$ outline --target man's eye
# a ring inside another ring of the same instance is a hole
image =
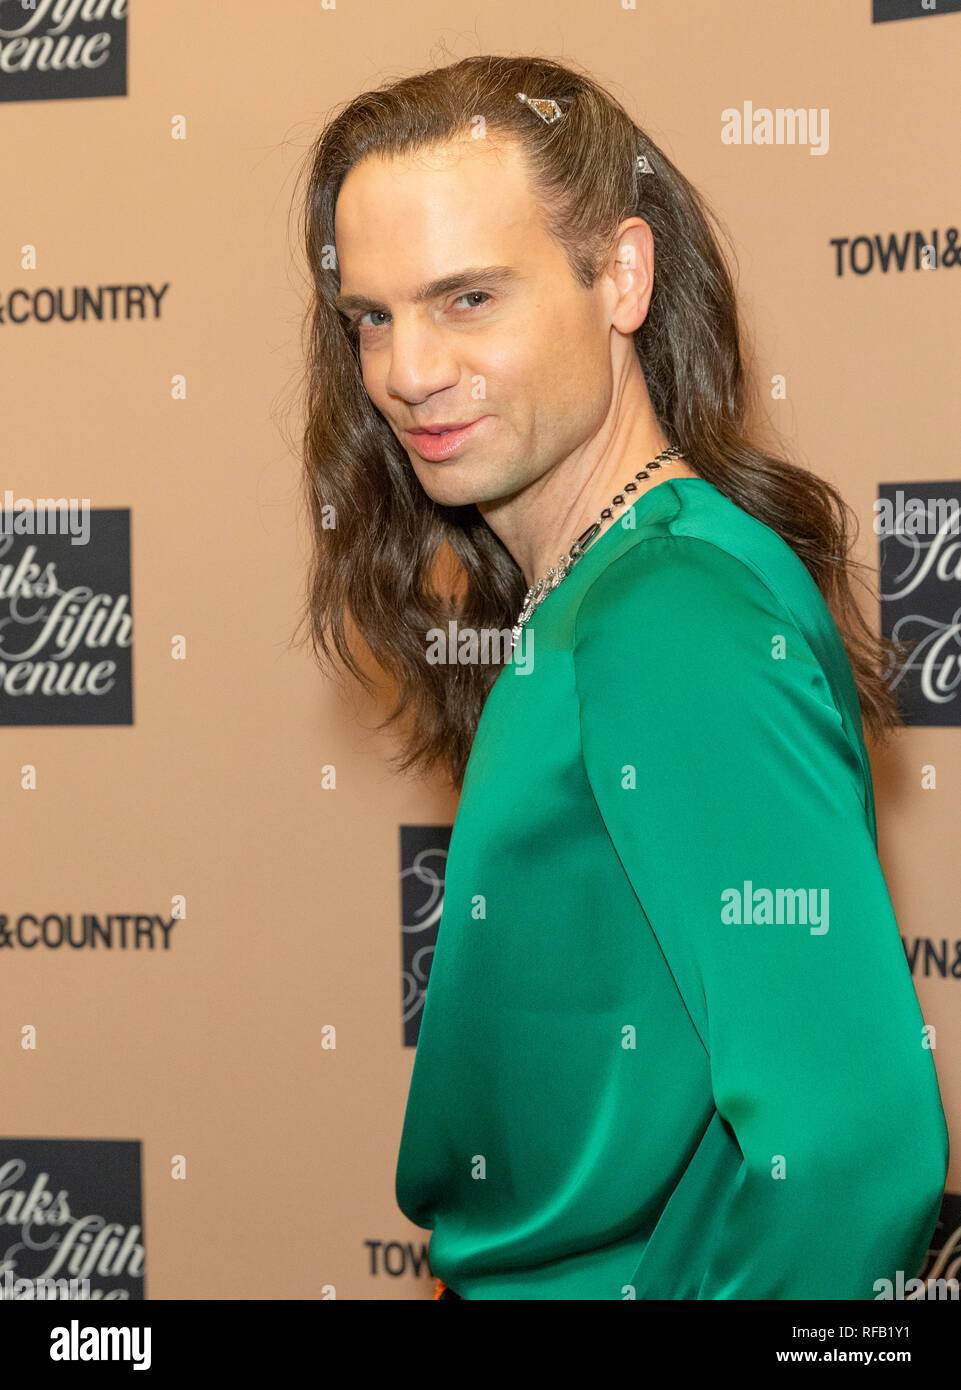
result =
[[[369,311],[358,319],[354,321],[352,327],[356,329],[364,326],[374,328],[378,328],[383,325],[379,322],[364,322],[369,319],[379,320],[389,317],[386,311]],[[482,291],[473,291],[462,294],[453,303],[459,303],[464,300],[475,300],[488,301],[492,297],[489,293]],[[467,306],[471,308],[480,308],[482,304],[474,304]]]

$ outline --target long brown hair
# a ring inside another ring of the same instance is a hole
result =
[[[315,141],[307,157],[303,229],[314,294],[306,322],[305,484],[313,541],[304,618],[316,657],[323,665],[337,655],[356,679],[373,684],[356,660],[347,628],[351,623],[397,688],[398,701],[384,725],[408,716],[399,769],[445,767],[459,789],[481,711],[500,665],[428,662],[426,633],[453,620],[466,627],[501,631],[513,625],[527,589],[522,571],[473,506],[444,507],[425,494],[400,444],[365,392],[356,341],[333,302],[341,286],[334,245],[334,206],[348,171],[367,154],[402,155],[464,136],[481,116],[489,133],[520,142],[551,230],[581,287],[590,288],[612,247],[618,224],[635,215],[650,223],[655,245],[655,277],[648,316],[633,336],[660,429],[699,475],[782,537],[804,562],[831,610],[852,667],[866,733],[878,738],[904,723],[886,676],[906,648],[875,635],[861,614],[850,584],[853,567],[850,509],[832,484],[747,440],[744,414],[759,398],[743,367],[734,283],[709,222],[721,225],[703,198],[614,98],[590,77],[540,57],[476,56],[361,94],[344,105]],[[558,100],[565,118],[548,127],[515,98],[518,92]],[[634,173],[636,155],[645,155],[654,177]]]

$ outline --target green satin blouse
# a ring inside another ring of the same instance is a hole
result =
[[[661,480],[608,527],[534,614],[523,641],[492,687],[476,732],[449,847],[442,912],[414,1062],[396,1174],[397,1203],[414,1224],[431,1229],[430,1268],[465,1299],[876,1299],[875,1281],[916,1275],[937,1222],[950,1151],[935,1066],[878,856],[873,789],[853,674],[831,614],[802,561],[779,536],[700,477]]]

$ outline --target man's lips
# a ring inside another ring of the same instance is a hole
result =
[[[424,433],[433,434],[445,433],[464,428],[468,425],[475,422],[469,421],[464,422],[456,422],[420,427],[414,427],[407,432],[415,435]]]
[[[464,422],[453,422],[404,430],[413,447],[428,461],[438,461],[449,456],[464,442],[476,434],[483,423],[490,416],[482,416],[472,421]]]

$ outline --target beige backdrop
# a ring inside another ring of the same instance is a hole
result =
[[[308,547],[294,440],[305,286],[291,199],[302,156],[331,107],[366,87],[476,52],[541,54],[582,63],[607,84],[717,208],[737,246],[740,288],[764,383],[783,373],[788,395],[765,406],[792,457],[838,485],[862,522],[858,558],[877,563],[871,508],[880,481],[958,479],[958,272],[835,276],[831,237],[946,226],[957,217],[957,79],[961,15],[871,25],[869,0],[646,0],[635,9],[556,0],[528,5],[296,0],[139,0],[130,18],[127,97],[0,104],[4,160],[0,245],[3,285],[170,284],[160,321],[3,326],[2,488],[29,496],[89,496],[93,507],[131,507],[135,723],[130,727],[0,728],[4,912],[164,912],[183,893],[188,909],[168,951],[1,953],[3,1135],[142,1139],[149,1298],[315,1298],[330,1284],[342,1300],[430,1297],[428,1276],[370,1274],[368,1241],[427,1243],[394,1205],[394,1166],[414,1052],[400,1044],[398,825],[450,823],[457,803],[436,785],[392,776],[385,761],[394,744],[370,731],[382,707],[341,695],[290,642],[300,611]],[[874,761],[883,865],[904,937],[955,938],[961,766],[957,729],[917,727]],[[830,109],[830,151],[721,143],[721,110],[753,105]],[[924,1014],[937,1028],[936,1062],[957,1153],[961,1155],[959,980],[915,979]],[[38,246],[38,270],[21,270],[21,246]],[[921,791],[922,765],[937,766],[938,791]],[[170,659],[171,635],[187,636],[187,661]],[[38,767],[38,789],[20,790],[22,765]],[[38,1028],[35,1052],[19,1046],[25,1023]],[[174,1154],[187,1156],[187,1180],[170,1177]],[[336,766],[337,790],[321,789],[324,765]],[[186,400],[170,397],[174,375],[186,376]],[[961,1189],[961,1159],[954,1157],[948,1189]],[[186,118],[186,140],[170,139],[174,117]],[[324,1025],[336,1025],[337,1050],[323,1047]]]

